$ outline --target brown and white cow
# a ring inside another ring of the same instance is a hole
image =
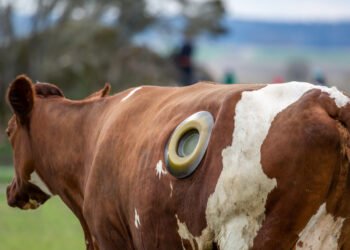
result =
[[[231,86],[209,83],[202,83],[187,87],[141,87],[108,96],[109,86],[81,101],[67,100],[55,85],[43,84],[33,84],[26,76],[19,76],[10,86],[8,92],[9,103],[15,115],[9,122],[8,133],[13,149],[16,176],[7,190],[8,205],[23,208],[36,208],[50,197],[31,181],[31,175],[37,172],[52,194],[59,196],[79,219],[85,234],[87,249],[312,249],[350,249],[350,186],[349,159],[350,99],[336,89],[295,82],[278,85],[235,85]],[[206,154],[195,172],[186,178],[177,179],[165,169],[164,150],[170,136],[178,124],[191,115],[203,110],[211,113],[214,118],[214,125]]]

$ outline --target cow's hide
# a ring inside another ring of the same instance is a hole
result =
[[[51,192],[60,196],[80,220],[84,231],[88,249],[324,249],[350,249],[348,218],[350,214],[348,168],[350,111],[349,98],[337,89],[296,82],[274,85],[235,85],[231,86],[209,83],[202,83],[183,88],[139,87],[107,97],[110,86],[81,101],[72,101],[63,97],[63,93],[55,86],[42,84],[35,89],[29,79],[21,76],[9,88],[9,101],[16,117],[9,123],[10,139],[14,149],[16,177],[8,192],[8,197],[13,197],[11,205],[22,207],[33,198],[27,189],[27,198],[16,202],[17,196],[26,192],[24,183],[30,183],[29,176],[35,170]],[[175,128],[185,119],[198,111],[209,111],[215,120],[206,154],[194,173],[186,178],[178,179],[167,172],[164,150]],[[29,103],[32,108],[22,108]]]

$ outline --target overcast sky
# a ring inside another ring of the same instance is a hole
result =
[[[239,18],[280,21],[339,21],[346,20],[350,21],[350,0],[223,0],[231,17]],[[179,9],[179,7],[174,0],[146,0],[150,2],[150,10],[155,12],[162,13],[175,14]],[[17,2],[17,10],[27,14],[33,11],[33,0],[13,0]],[[0,0],[0,2],[7,2],[12,0]],[[206,1],[204,0],[191,0],[194,1]]]
[[[331,21],[350,20],[350,0],[225,0],[226,4],[230,14],[235,17],[240,18],[269,20],[296,21]]]

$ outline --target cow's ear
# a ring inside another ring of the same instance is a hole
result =
[[[111,85],[108,83],[106,83],[103,89],[100,90],[92,94],[85,98],[83,99],[85,100],[89,100],[98,98],[102,98],[108,96],[110,92],[111,88]]]
[[[34,104],[34,90],[32,81],[28,77],[24,75],[20,75],[13,81],[9,87],[7,97],[9,103],[14,112],[19,119],[22,124],[27,123],[29,116]]]
[[[103,97],[108,96],[111,90],[111,85],[109,83],[105,83],[105,85],[103,89],[101,91],[101,97]]]

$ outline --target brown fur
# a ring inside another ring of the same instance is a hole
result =
[[[312,90],[307,93],[297,102],[291,105],[277,116],[272,123],[269,134],[265,140],[261,150],[262,154],[262,163],[265,172],[269,177],[277,179],[277,187],[269,195],[266,207],[266,218],[263,225],[254,241],[254,249],[291,249],[298,240],[298,234],[305,227],[311,216],[315,214],[322,203],[326,202],[327,211],[335,216],[343,216],[347,217],[350,213],[341,213],[339,209],[339,202],[346,202],[348,207],[349,203],[341,197],[350,191],[344,189],[344,184],[350,181],[347,177],[348,167],[348,162],[344,153],[343,130],[338,121],[331,117],[337,117],[338,109],[333,101],[319,90]]]
[[[33,86],[35,86],[35,91],[37,96],[46,97],[54,96],[59,97],[64,97],[64,95],[62,91],[56,86],[52,84],[48,83],[37,83]]]
[[[206,226],[205,211],[208,198],[213,192],[222,169],[221,153],[224,148],[231,144],[235,106],[240,99],[242,91],[259,89],[265,85],[241,85],[229,86],[204,83],[182,88],[145,87],[125,101],[120,101],[130,92],[123,92],[108,98],[110,85],[81,101],[73,101],[63,98],[55,85],[40,85],[34,94],[34,88],[29,78],[20,75],[10,86],[8,96],[15,115],[9,122],[8,131],[14,154],[16,175],[7,192],[8,201],[11,206],[25,207],[30,198],[43,203],[48,197],[30,182],[30,174],[35,170],[47,185],[52,193],[59,195],[80,221],[84,231],[88,249],[181,249],[183,244],[190,247],[187,241],[182,242],[178,234],[175,213],[181,222],[185,222],[190,232],[198,237]],[[266,218],[254,242],[254,249],[292,249],[298,240],[298,235],[322,202],[327,202],[327,209],[335,215],[349,217],[349,197],[348,159],[349,139],[348,130],[350,107],[339,110],[328,95],[313,90],[307,93],[298,101],[276,116],[261,150],[263,171],[269,176],[277,179],[278,186],[270,193],[266,206]],[[164,148],[174,128],[189,115],[202,110],[206,110],[214,114],[215,124],[207,153],[195,173],[187,178],[179,180],[168,174],[158,178],[155,169],[158,160],[164,161]],[[350,223],[346,222],[339,243],[346,249],[350,249],[348,233]],[[135,208],[139,213],[141,225],[136,229],[134,222]],[[33,103],[32,109],[25,109],[23,104]],[[174,187],[171,197],[170,183]],[[214,241],[213,248],[218,248]]]

